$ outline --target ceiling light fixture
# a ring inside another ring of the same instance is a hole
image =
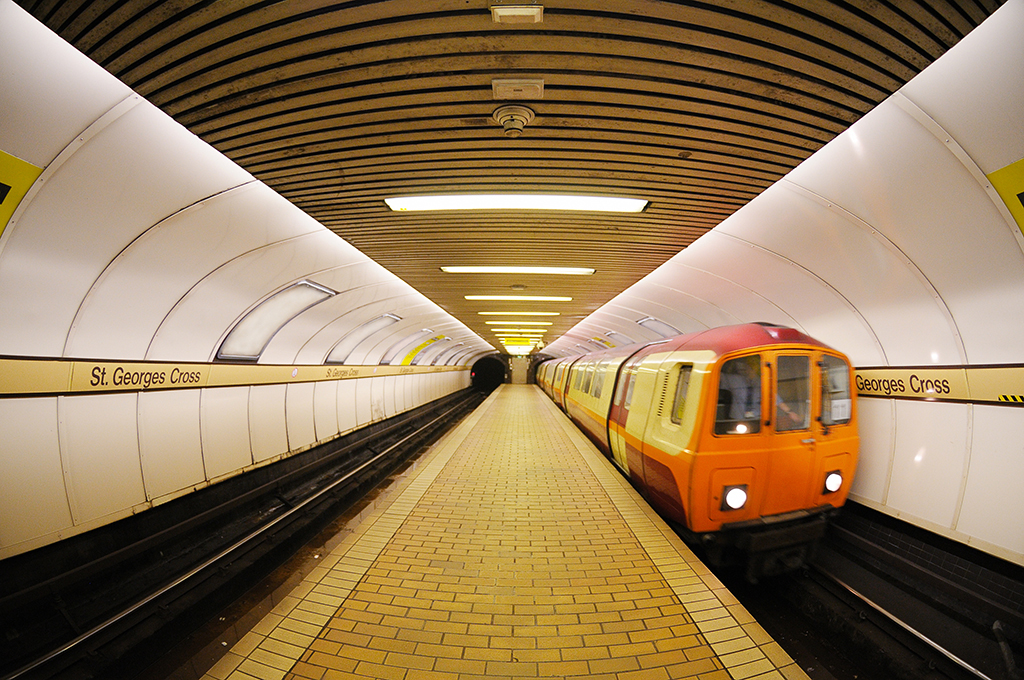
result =
[[[553,194],[453,194],[449,195],[435,195],[391,197],[384,200],[392,211],[488,210],[553,210],[639,213],[643,211],[649,203],[646,199],[610,196],[560,195]]]
[[[485,315],[498,316],[502,315],[515,316],[557,316],[561,314],[558,312],[540,312],[518,311],[509,312],[507,311],[482,311],[477,313],[480,315]]]
[[[493,23],[515,24],[530,23],[539,23],[543,22],[543,6],[526,4],[504,5],[495,4],[490,6]]]
[[[489,325],[527,325],[548,326],[553,325],[553,322],[545,321],[524,321],[517,320],[513,321],[486,321],[485,323]]]
[[[595,268],[573,267],[533,266],[444,266],[440,268],[443,272],[461,274],[528,274],[551,275],[591,275],[595,273]]]
[[[561,296],[529,296],[507,295],[464,295],[465,300],[508,301],[534,301],[557,302],[563,302],[572,301],[573,297]]]

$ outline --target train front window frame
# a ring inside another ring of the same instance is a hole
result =
[[[821,375],[821,422],[826,427],[848,424],[852,419],[852,402],[850,380],[850,372],[848,363],[839,357],[823,354],[818,364]]]
[[[787,432],[809,430],[811,422],[811,357],[805,354],[780,354],[777,358],[774,390],[775,398],[775,431],[780,432]]]
[[[732,358],[723,363],[719,372],[719,384],[714,434],[730,436],[760,433],[761,425],[762,399],[762,362],[760,353]]]

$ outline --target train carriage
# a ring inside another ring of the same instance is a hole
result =
[[[857,463],[858,440],[851,368],[846,356],[795,330],[767,324],[747,324],[716,329],[647,344],[615,348],[562,362],[564,407],[570,418],[631,480],[657,510],[683,530],[688,539],[705,545],[710,560],[723,562],[746,559],[750,579],[802,565],[816,540],[823,535],[826,518],[845,503]],[[542,373],[541,384],[553,395],[558,366]]]

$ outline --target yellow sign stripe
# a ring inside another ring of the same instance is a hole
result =
[[[1003,200],[1020,229],[1024,232],[1024,158],[987,175],[993,187]]]
[[[856,370],[856,390],[861,397],[885,397],[889,398],[1012,405],[1024,403],[1024,366],[1006,365],[1001,366],[928,367],[908,368],[865,368]]]
[[[2,234],[14,212],[32,185],[42,172],[42,169],[5,152],[0,149],[0,236]]]
[[[298,383],[381,377],[398,375],[438,373],[471,370],[462,366],[401,366],[259,365],[61,360],[0,358],[0,395],[5,397],[50,394],[56,395],[113,392],[134,392],[155,390]]]

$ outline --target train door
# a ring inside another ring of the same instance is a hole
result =
[[[635,384],[636,368],[641,359],[639,355],[635,355],[625,362],[619,374],[608,418],[608,436],[611,449],[613,462],[625,472],[629,474],[628,452],[629,448],[626,431],[626,424]],[[637,447],[633,444],[634,457],[640,457]]]
[[[811,416],[819,408],[812,387],[812,356],[809,352],[780,351],[772,353],[774,360],[766,363],[769,374],[770,416],[771,426],[774,431],[771,452],[768,462],[768,488],[770,492],[764,499],[761,510],[764,515],[780,514],[807,506],[812,483],[818,466],[812,463],[817,455],[819,425]]]

